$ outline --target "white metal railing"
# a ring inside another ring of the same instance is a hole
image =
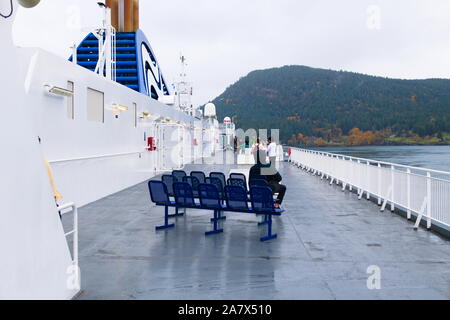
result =
[[[79,264],[78,247],[78,209],[75,203],[68,203],[58,207],[59,212],[61,216],[62,218],[62,216],[71,212],[73,213],[73,228],[72,230],[65,233],[66,238],[72,235],[73,236],[72,245],[72,253],[73,265],[78,268]]]
[[[417,214],[416,229],[424,216],[427,221],[427,225],[429,229],[434,222],[450,228],[450,172],[427,169],[379,161],[304,149],[290,148],[290,161],[300,167],[314,174],[330,180],[330,184],[336,183],[342,185],[342,189],[346,190],[347,186],[350,190],[356,189],[360,200],[365,194],[368,200],[372,196],[376,198],[383,212],[389,202],[390,208],[393,212],[397,206],[406,210],[408,219],[412,218],[412,213]]]

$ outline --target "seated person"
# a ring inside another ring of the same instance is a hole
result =
[[[261,150],[254,153],[256,164],[252,166],[250,170],[249,177],[250,181],[258,177],[259,176],[263,176],[267,179],[269,187],[271,188],[273,193],[278,193],[278,196],[275,205],[276,208],[280,208],[284,198],[286,191],[286,186],[279,183],[283,180],[280,174],[276,169],[275,165],[267,164],[267,155],[266,151]]]

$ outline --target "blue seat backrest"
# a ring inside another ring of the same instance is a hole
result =
[[[198,179],[199,183],[205,183],[206,176],[204,172],[198,171],[192,171],[190,175],[190,176],[195,177]]]
[[[241,186],[231,185],[229,185],[225,187],[225,193],[226,197],[227,207],[233,210],[249,210],[247,192],[245,188]]]
[[[174,197],[174,195],[173,184],[178,181],[177,180],[173,175],[163,175],[162,178],[162,182],[164,182],[166,184],[169,196]]]
[[[224,199],[223,190],[224,186],[219,178],[206,178],[205,181],[206,184],[212,184],[216,186],[217,190],[219,193],[219,197],[222,199]]]
[[[172,173],[172,174],[177,180],[177,182],[182,182],[184,177],[187,176],[186,172],[181,170],[174,170]]]
[[[170,201],[168,193],[167,187],[164,182],[152,180],[148,182],[148,186],[152,202],[158,205],[166,205],[170,204]]]
[[[250,188],[254,186],[259,186],[268,187],[268,183],[267,180],[259,179],[253,179],[251,180],[250,181]]]
[[[187,176],[183,178],[183,182],[189,183],[191,186],[194,192],[198,192],[198,187],[200,183],[198,179],[195,177],[189,176]]]
[[[221,183],[222,181],[222,184],[223,188],[226,184],[226,178],[224,174],[220,172],[211,172],[209,176],[211,178],[216,178],[220,179]]]
[[[215,209],[222,208],[221,203],[221,198],[217,186],[213,184],[200,184],[199,187],[199,194],[200,202],[202,207]]]
[[[244,181],[244,184],[247,189],[247,179],[245,175],[241,173],[230,173],[230,174],[229,178],[232,179],[240,179]]]
[[[195,204],[193,192],[192,188],[188,183],[184,182],[175,182],[174,185],[175,200],[177,205],[182,206],[191,207],[195,206]]]
[[[243,180],[239,178],[229,178],[227,184],[231,186],[239,186],[243,188],[247,191],[247,186],[244,180]]]
[[[264,212],[274,212],[275,209],[272,190],[268,187],[255,186],[250,189],[250,197],[253,211]]]

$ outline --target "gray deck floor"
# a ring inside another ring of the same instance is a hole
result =
[[[225,230],[223,234],[205,237],[204,232],[210,229],[211,212],[189,210],[187,216],[175,220],[176,229],[155,232],[155,226],[163,223],[163,209],[150,205],[146,183],[138,185],[82,208],[79,213],[80,241],[80,258],[83,294],[80,299],[317,299],[450,299],[450,241],[425,230],[414,231],[412,223],[388,212],[381,213],[376,205],[365,200],[358,201],[356,195],[341,191],[285,162],[280,169],[288,189],[285,201],[286,214],[274,220],[274,229],[278,234],[278,240],[261,243],[259,238],[266,228],[255,225],[260,219],[252,215],[227,213],[228,219],[223,225]],[[367,267],[377,265],[381,271],[381,290],[367,289]],[[187,172],[193,169],[228,171],[228,166],[192,166],[186,167]]]

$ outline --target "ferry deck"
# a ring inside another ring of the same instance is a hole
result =
[[[210,299],[228,300],[233,299],[431,299],[450,299],[450,247],[447,239],[425,229],[413,230],[413,223],[396,214],[381,212],[376,204],[358,199],[358,195],[329,184],[284,161],[279,170],[288,189],[283,207],[287,210],[281,217],[275,217],[273,227],[278,239],[260,243],[259,238],[265,231],[265,227],[258,227],[259,217],[250,214],[226,213],[227,220],[222,223],[224,233],[207,237],[203,233],[211,228],[211,212],[202,210],[188,210],[186,216],[172,219],[176,227],[165,231],[155,231],[155,226],[162,224],[164,208],[155,206],[151,203],[146,182],[140,184],[85,206],[79,210],[79,244],[82,290],[79,299],[181,299],[185,300]],[[185,171],[221,171],[227,174],[231,168],[247,169],[248,165],[187,165]],[[379,266],[381,273],[381,289],[369,290],[367,284],[369,266]]]

